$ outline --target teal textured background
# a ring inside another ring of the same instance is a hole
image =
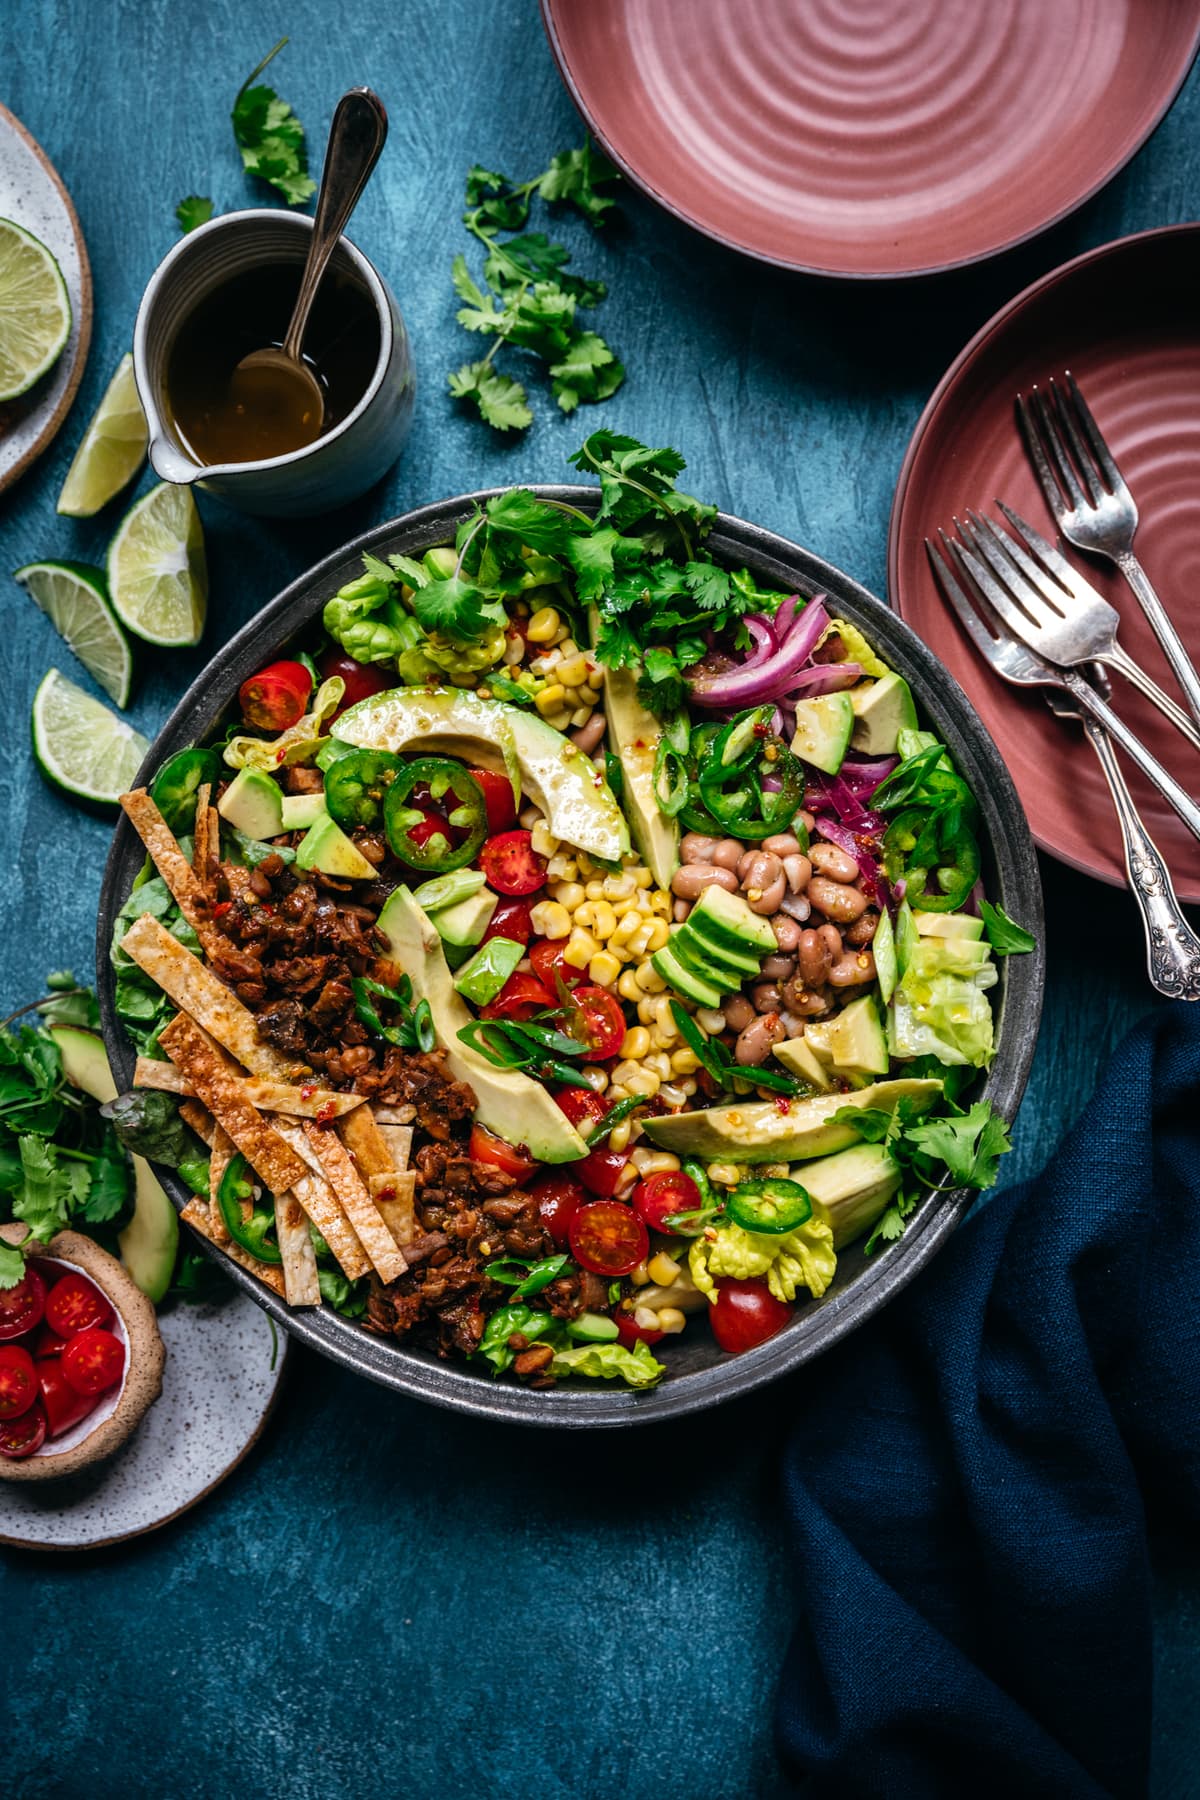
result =
[[[119,1788],[132,1797],[292,1793],[299,1800],[377,1790],[415,1797],[626,1794],[676,1800],[779,1793],[769,1739],[775,1669],[798,1612],[777,1530],[774,1447],[822,1366],[717,1416],[647,1433],[588,1440],[506,1430],[416,1407],[298,1352],[280,1409],[255,1455],[200,1509],[142,1543],[77,1558],[5,1554],[0,1603],[7,1630],[0,1769],[12,1800],[67,1800]],[[448,260],[467,241],[458,224],[463,171],[474,160],[524,178],[582,133],[547,51],[533,0],[359,0],[351,7],[166,0],[12,0],[0,15],[0,97],[42,142],[72,191],[91,253],[96,309],[92,356],[72,418],[45,460],[0,500],[0,571],[44,555],[101,560],[117,509],[88,524],[57,519],[53,503],[80,432],[124,349],[145,279],[177,237],[172,209],[185,193],[210,193],[221,211],[268,198],[243,176],[226,117],[239,81],[286,28],[293,39],[269,77],[303,118],[318,165],[331,110],[344,87],[367,81],[390,108],[390,141],[351,232],[393,285],[409,325],[420,380],[415,430],[402,463],[374,493],[339,514],[286,527],[244,521],[202,497],[214,596],[204,645],[194,653],[142,654],[131,716],[151,735],[211,650],[301,570],[361,528],[415,505],[486,484],[563,478],[566,455],[596,422],[683,449],[693,492],[811,546],[882,594],[889,504],[904,447],[932,385],[968,336],[1015,290],[1076,251],[1129,231],[1191,217],[1200,160],[1200,77],[1195,72],[1157,136],[1101,197],[1057,231],[986,267],[915,286],[854,287],[793,279],[723,253],[632,195],[602,240],[564,220],[579,267],[612,285],[594,320],[631,371],[615,400],[565,422],[534,380],[536,426],[511,445],[453,409],[445,372],[476,352],[455,321]],[[13,1005],[35,994],[48,968],[90,969],[96,895],[110,827],[45,789],[23,747],[28,702],[49,664],[82,678],[47,623],[11,585],[0,609],[0,693],[17,752],[0,767],[0,802],[9,853],[3,993]],[[1136,916],[1127,899],[1046,862],[1051,974],[1040,1046],[1007,1179],[1034,1171],[1085,1101],[1107,1049],[1149,1004]],[[1196,1794],[1199,1576],[1193,1555],[1163,1547],[1154,1793],[1161,1800]]]

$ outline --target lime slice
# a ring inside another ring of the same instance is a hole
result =
[[[47,561],[26,565],[14,572],[14,579],[24,587],[82,663],[119,708],[127,706],[132,675],[131,647],[109,604],[103,572],[87,564]]]
[[[161,483],[137,502],[124,518],[108,551],[108,582],[111,601],[118,618],[132,633],[153,644],[171,647],[190,646],[199,641],[206,617],[207,572],[201,523],[190,488]]]
[[[10,220],[0,218],[0,401],[7,401],[25,392],[56,363],[66,344],[71,330],[71,310],[66,285],[57,261],[41,241]]]
[[[122,793],[128,790],[149,747],[148,740],[56,670],[52,668],[41,682],[33,702],[31,725],[34,755],[46,778],[72,795],[100,803],[115,804]]]
[[[70,467],[55,509],[59,514],[79,518],[91,517],[133,479],[147,452],[149,429],[134,382],[132,355],[124,355],[90,423]]]

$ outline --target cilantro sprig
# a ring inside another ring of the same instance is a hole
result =
[[[234,134],[246,171],[276,188],[290,205],[302,205],[316,190],[316,183],[308,173],[305,130],[290,105],[267,85],[252,85],[289,41],[285,35],[248,76],[237,93],[231,115]]]
[[[175,216],[181,230],[185,235],[213,218],[214,206],[212,198],[193,194],[182,199],[176,208]]]
[[[979,904],[980,915],[983,920],[987,939],[996,955],[1020,954],[1031,952],[1036,948],[1037,941],[1031,933],[1011,919],[1000,905],[981,900]]]

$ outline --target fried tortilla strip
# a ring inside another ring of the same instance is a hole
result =
[[[215,1125],[211,1144],[209,1212],[213,1240],[223,1245],[230,1243],[230,1234],[219,1206],[218,1197],[220,1182],[236,1153],[235,1147],[228,1135],[220,1125]]]
[[[401,1249],[417,1235],[417,1230],[414,1201],[416,1176],[414,1171],[406,1171],[387,1175],[371,1176],[369,1184],[371,1198],[392,1235]]]
[[[293,1189],[312,1222],[325,1240],[346,1276],[353,1280],[366,1273],[371,1264],[339,1200],[326,1178],[321,1164],[309,1145],[299,1125],[277,1116],[274,1122],[277,1131],[309,1167],[305,1178],[294,1183]]]
[[[158,808],[145,789],[137,789],[120,796],[120,803],[188,923],[193,927],[207,955],[215,958],[229,943],[213,922],[209,897]]]
[[[407,1263],[377,1208],[345,1145],[335,1133],[323,1130],[306,1120],[301,1128],[377,1273],[384,1282],[392,1281],[407,1270]]]
[[[413,1135],[413,1127],[409,1125],[398,1125],[380,1124],[379,1129],[388,1149],[394,1168],[398,1173],[407,1170],[410,1159]]]
[[[285,1192],[307,1173],[305,1164],[242,1093],[242,1075],[232,1060],[188,1015],[181,1013],[160,1034],[159,1043],[177,1065],[183,1069],[193,1087],[272,1195]]]
[[[408,1125],[414,1123],[416,1116],[416,1107],[410,1103],[395,1105],[376,1101],[371,1108],[379,1125]]]
[[[179,1111],[184,1121],[203,1141],[211,1149],[215,1139],[216,1123],[208,1109],[196,1099],[190,1097],[181,1104]]]
[[[309,1230],[308,1219],[294,1190],[275,1198],[274,1205],[277,1240],[281,1254],[286,1300],[291,1307],[320,1306],[321,1300],[316,1258]]]
[[[395,1172],[395,1165],[387,1143],[370,1107],[363,1106],[338,1121],[337,1136],[352,1155],[364,1185],[375,1175],[386,1175]]]
[[[139,1055],[136,1061],[133,1082],[134,1089],[150,1089],[172,1093],[184,1097],[194,1096],[194,1091],[184,1075],[171,1063]]]
[[[231,1242],[220,1246],[224,1254],[254,1275],[281,1297],[285,1295],[284,1273],[281,1267],[263,1263],[236,1244]],[[193,1198],[183,1210],[181,1216],[197,1233],[210,1241],[214,1241],[208,1210],[204,1202],[198,1198]]]
[[[259,1037],[254,1016],[204,963],[169,933],[158,920],[145,913],[137,919],[121,941],[121,947],[165,991],[173,1002],[255,1075],[285,1081],[304,1070]]]
[[[317,1119],[339,1118],[365,1103],[362,1096],[308,1085],[296,1086],[265,1077],[242,1078],[241,1089],[246,1099],[261,1110]],[[184,1075],[173,1064],[139,1057],[135,1066],[134,1087],[168,1092],[187,1097],[194,1094],[194,1090]]]
[[[192,868],[195,876],[202,886],[206,888],[207,882],[210,841],[209,833],[211,784],[203,782],[197,789],[194,827]]]

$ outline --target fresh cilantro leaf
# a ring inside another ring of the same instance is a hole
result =
[[[316,190],[316,182],[307,174],[307,156],[304,129],[289,105],[269,87],[251,85],[289,41],[285,36],[250,74],[237,93],[231,116],[234,133],[246,171],[275,187],[291,205],[303,204]]]
[[[465,202],[476,223],[486,230],[518,230],[528,219],[530,194],[536,182],[516,189],[504,175],[473,165],[468,172],[465,187]]]
[[[411,603],[417,620],[427,632],[440,632],[456,637],[468,639],[480,636],[487,625],[507,622],[507,616],[501,603],[486,596],[480,588],[457,575],[430,581],[414,592]]]
[[[573,521],[568,513],[539,499],[527,489],[513,488],[487,501],[486,512],[489,525],[496,530],[510,533],[523,544],[545,555],[558,558],[567,553],[573,529]]]
[[[79,1218],[90,1224],[108,1223],[119,1217],[126,1209],[130,1193],[129,1167],[113,1143],[91,1163],[89,1188],[79,1210]]]
[[[551,365],[552,390],[562,411],[569,414],[582,402],[594,404],[611,396],[623,383],[626,371],[623,364],[617,360],[607,345],[595,333],[584,333],[569,346],[565,360]]]
[[[1001,906],[981,899],[979,908],[988,941],[997,955],[1028,953],[1036,948],[1036,939],[1007,915]]]
[[[484,264],[484,279],[494,291],[503,293],[511,287],[543,280],[552,281],[584,307],[593,307],[605,298],[608,289],[603,281],[583,278],[566,271],[571,256],[565,247],[549,240],[544,233],[536,232],[516,236],[501,243],[494,241]]]
[[[13,1215],[28,1226],[32,1235],[45,1243],[67,1224],[73,1204],[77,1205],[86,1193],[89,1179],[86,1167],[78,1163],[61,1164],[53,1141],[26,1134],[19,1141],[23,1180],[22,1190],[12,1200]]]
[[[916,1205],[918,1196],[915,1191],[906,1192],[901,1190],[888,1205],[877,1221],[864,1246],[864,1256],[871,1256],[879,1242],[893,1241],[903,1235],[908,1217]]]
[[[997,1175],[1000,1157],[1012,1147],[1006,1121],[994,1111],[989,1100],[981,1100],[958,1117],[940,1117],[912,1126],[906,1134],[909,1145],[931,1158],[944,1163],[954,1184],[985,1189],[993,1184]]]
[[[558,153],[538,182],[538,194],[551,203],[566,202],[577,208],[595,228],[605,223],[605,216],[615,204],[614,197],[597,192],[598,184],[609,184],[620,179],[619,172],[604,154],[597,150],[589,139],[581,148]]]
[[[729,573],[710,560],[689,562],[683,572],[688,588],[700,606],[707,610],[720,610],[728,605],[731,594],[731,585]]]
[[[25,1272],[25,1260],[20,1247],[10,1245],[0,1240],[0,1290],[12,1288],[23,1280]]]
[[[472,400],[483,420],[497,430],[523,430],[531,424],[533,416],[527,402],[526,391],[518,381],[497,372],[485,361],[464,365],[448,377],[451,394],[456,398]]]
[[[182,232],[186,234],[199,226],[208,222],[213,216],[214,208],[212,198],[196,195],[191,195],[180,201],[175,211],[175,216]]]
[[[851,1126],[865,1142],[887,1144],[895,1131],[895,1117],[893,1113],[882,1109],[845,1106],[841,1108],[832,1116],[830,1123]]]

